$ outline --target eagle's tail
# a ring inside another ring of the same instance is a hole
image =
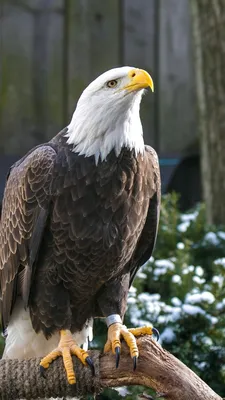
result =
[[[46,339],[42,332],[37,334],[34,330],[31,323],[29,311],[24,309],[22,300],[18,299],[13,310],[7,330],[7,334],[3,356],[3,358],[14,359],[22,359],[42,357],[57,347],[59,340],[59,333],[55,333],[50,339]],[[73,334],[74,339],[80,347],[82,344],[85,351],[88,347],[88,340],[92,340],[93,335],[92,334],[93,320],[88,320],[81,331]]]

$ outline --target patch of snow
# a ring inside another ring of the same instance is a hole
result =
[[[196,275],[200,276],[200,277],[204,275],[204,271],[202,267],[201,266],[197,266],[195,269],[195,271]]]
[[[136,303],[136,299],[133,297],[128,297],[127,304],[135,304]]]
[[[173,275],[172,278],[172,282],[174,283],[181,284],[182,282],[181,277],[180,276],[176,274],[177,275]]]
[[[138,300],[140,300],[142,302],[147,302],[152,301],[152,299],[151,294],[147,293],[142,293],[138,295]]]
[[[205,235],[204,239],[206,242],[216,246],[217,245],[221,244],[220,243],[217,236],[214,232],[209,232]]]
[[[222,310],[225,306],[225,299],[221,300],[223,301],[217,303],[216,308],[218,310]]]
[[[212,346],[213,342],[211,338],[206,336],[205,335],[202,339],[202,343],[203,343],[208,346]]]
[[[160,294],[156,293],[155,294],[151,294],[150,296],[152,301],[159,301],[161,298]]]
[[[213,317],[213,316],[207,314],[207,318],[210,320],[212,325],[214,325],[218,323],[218,318],[217,317]]]
[[[183,275],[187,275],[190,271],[189,271],[188,267],[187,267],[183,269],[182,272]]]
[[[113,389],[116,390],[119,394],[120,396],[124,397],[130,394],[130,393],[127,388],[128,387],[117,387]]]
[[[222,288],[224,283],[224,279],[222,275],[215,275],[214,277],[213,275],[212,281],[213,283],[217,283],[220,288]]]
[[[162,333],[160,334],[160,338],[162,342],[166,343],[170,343],[176,339],[176,336],[172,328],[170,327],[166,327]]]
[[[136,304],[134,304],[129,306],[129,311],[131,323],[135,326],[138,326],[139,320],[139,319],[141,316],[141,312],[138,308]]]
[[[194,304],[204,302],[208,302],[206,303],[211,304],[215,301],[215,297],[214,296],[211,292],[205,291],[204,292],[196,294],[190,294],[190,293],[186,295],[185,302],[189,303],[190,304]]]
[[[180,318],[181,311],[181,307],[174,307],[167,305],[165,305],[164,310],[164,312],[168,314],[168,321],[175,322]]]
[[[129,290],[129,294],[132,294],[130,293],[134,294],[138,291],[137,290],[134,286],[131,286]]]
[[[194,363],[196,367],[202,371],[206,368],[208,364],[204,361],[201,362],[195,361],[195,363]]]
[[[140,319],[143,315],[143,311],[144,313],[144,317],[146,317],[152,320],[153,317],[153,319],[157,319],[161,311],[164,306],[164,303],[159,301],[160,299],[160,295],[158,294],[154,294],[152,295],[148,293],[142,293],[138,295],[137,299],[140,303],[141,312],[139,316],[138,315],[139,321],[139,325],[140,323]],[[130,310],[131,320],[133,317],[132,312],[133,312],[131,307]],[[137,317],[138,316],[134,317],[137,318]]]
[[[159,259],[161,260],[156,260],[155,263],[156,267],[161,268],[165,268],[169,270],[174,270],[175,267],[173,262],[171,260],[167,259]]]
[[[147,312],[151,315],[156,315],[158,316],[161,310],[161,304],[158,302],[149,302],[146,304]]]
[[[176,249],[183,250],[185,248],[185,244],[182,242],[178,242],[176,247],[178,248]]]
[[[165,315],[159,315],[157,319],[157,323],[160,324],[166,324],[168,319]]]
[[[204,315],[206,314],[204,310],[201,307],[192,305],[190,304],[184,304],[182,307],[182,309],[186,314],[193,315],[201,314]]]
[[[140,278],[141,279],[146,279],[147,277],[147,275],[143,272],[139,271],[138,273],[137,271],[136,277]]]
[[[152,325],[149,321],[149,320],[140,319],[139,322],[138,326],[148,326],[152,327]]]
[[[195,283],[200,284],[200,285],[205,283],[205,279],[198,277],[200,276],[195,276],[194,275],[193,280]]]
[[[172,313],[172,312],[174,308],[173,306],[166,304],[165,303],[164,312],[168,313]]]
[[[173,297],[171,300],[172,305],[177,307],[181,306],[182,302],[181,301],[178,297]]]
[[[199,213],[199,211],[194,211],[196,212],[186,214],[182,214],[181,216],[181,220],[184,222],[188,221],[192,221],[196,219]]]
[[[182,270],[182,274],[184,274],[184,275],[194,271],[195,267],[193,265],[189,265],[191,266],[188,266]]]
[[[225,232],[221,231],[220,231],[216,233],[218,234],[217,235],[220,239],[225,240]]]
[[[177,226],[177,230],[180,232],[186,232],[188,228],[190,225],[190,221],[186,221],[181,223]]]
[[[221,266],[225,267],[225,257],[224,257],[222,258],[221,258],[214,260],[214,264],[219,265],[223,265]]]
[[[155,268],[153,272],[155,276],[158,276],[166,274],[167,270],[166,268]]]

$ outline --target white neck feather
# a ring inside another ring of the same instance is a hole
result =
[[[100,108],[94,105],[88,104],[80,99],[78,102],[77,107],[70,122],[66,136],[68,137],[67,143],[73,145],[73,151],[78,153],[87,157],[95,155],[96,165],[99,160],[104,161],[109,153],[114,149],[117,156],[119,155],[122,147],[135,150],[136,154],[144,152],[143,131],[139,113],[142,90],[134,96],[128,98],[126,102],[121,101],[119,105],[116,101],[114,105],[101,104]]]

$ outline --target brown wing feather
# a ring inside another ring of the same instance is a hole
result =
[[[148,168],[146,172],[148,179],[148,184],[153,191],[154,195],[150,198],[148,212],[145,224],[141,235],[138,242],[134,255],[132,259],[132,268],[130,274],[130,285],[131,285],[140,266],[147,262],[151,256],[154,249],[155,244],[157,236],[159,219],[160,213],[161,189],[161,185],[160,172],[157,154],[154,149],[149,146],[145,146],[146,151],[146,155],[148,158]]]
[[[32,274],[32,270],[39,247],[48,214],[48,208],[51,197],[51,190],[52,174],[56,153],[51,146],[46,145],[35,149],[12,167],[8,177],[3,199],[0,226],[0,312],[4,330],[7,326],[16,292],[19,290],[17,283],[23,282],[21,290],[24,302],[27,303],[29,295]]]

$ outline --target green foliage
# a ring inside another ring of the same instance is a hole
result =
[[[128,309],[126,317],[127,325],[138,326],[151,323],[160,331],[161,335],[160,339],[162,346],[171,352],[198,374],[211,387],[221,396],[225,396],[225,349],[224,345],[225,323],[225,287],[224,283],[225,277],[225,229],[207,226],[205,222],[205,209],[204,205],[199,205],[191,212],[181,215],[177,207],[177,196],[173,194],[163,198],[160,225],[157,244],[154,255],[138,274],[130,293],[128,301]]]

